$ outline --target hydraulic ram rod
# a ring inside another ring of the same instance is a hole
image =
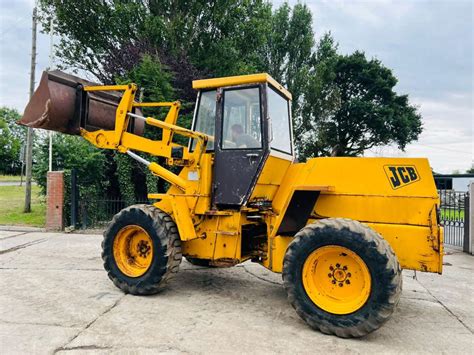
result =
[[[148,167],[150,166],[151,162],[141,157],[135,153],[129,150],[127,150],[126,153],[128,155],[139,162],[147,166]]]
[[[143,158],[128,149],[126,152],[130,157],[147,166],[153,173],[169,182],[184,191],[185,191],[187,184],[185,180],[165,168],[154,162],[151,162]]]

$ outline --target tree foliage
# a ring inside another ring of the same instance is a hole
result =
[[[173,75],[172,83],[185,100],[189,99],[191,79],[198,77],[242,73],[256,70],[257,52],[265,40],[265,27],[271,15],[271,6],[263,0],[251,1],[229,0],[202,1],[177,0],[124,1],[88,0],[78,2],[65,2],[57,0],[41,0],[42,20],[47,24],[52,13],[55,18],[55,33],[62,35],[58,51],[65,66],[69,68],[86,70],[105,83],[111,82],[133,69],[145,54],[160,58]]]
[[[306,5],[298,3],[292,8],[285,2],[281,7],[277,8],[273,13],[266,27],[266,38],[264,44],[259,52],[260,56],[258,61],[262,61],[259,71],[267,72],[271,75],[278,81],[287,87],[292,94],[293,98],[292,113],[292,117],[299,117],[302,104],[302,97],[309,70],[314,60],[314,55],[313,51],[315,43],[312,27],[312,15]]]
[[[17,110],[5,107],[0,107],[0,173],[5,174],[20,174],[21,170],[21,161],[20,156],[21,148],[26,136],[25,128],[16,124],[20,117],[20,115]]]

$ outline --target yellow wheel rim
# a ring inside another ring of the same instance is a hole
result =
[[[303,285],[307,294],[314,303],[320,308],[330,313],[342,315],[352,313],[363,307],[369,297],[371,288],[371,277],[367,266],[363,260],[354,252],[344,247],[333,245],[329,245],[317,249],[310,254],[303,265]]]
[[[148,233],[141,227],[137,225],[128,225],[120,230],[115,237],[113,245],[113,254],[117,266],[124,275],[131,277],[139,277],[146,273],[152,263],[154,250],[152,240]]]

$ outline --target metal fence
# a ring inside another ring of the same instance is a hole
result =
[[[113,216],[126,207],[135,204],[148,204],[150,201],[126,201],[118,199],[103,199],[97,200],[81,199],[78,204],[78,207],[76,219],[76,227],[84,229],[105,228],[108,223],[112,220]]]
[[[464,247],[467,224],[466,220],[468,215],[469,195],[467,192],[458,192],[451,190],[439,190],[438,192],[441,200],[440,209],[440,223],[444,228],[444,243],[451,246],[462,248]]]

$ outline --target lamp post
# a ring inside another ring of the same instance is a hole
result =
[[[26,156],[25,191],[25,197],[24,212],[27,213],[31,212],[31,190],[32,168],[32,161],[33,141],[34,135],[33,128],[28,127],[27,131],[26,144]],[[32,20],[32,47],[31,56],[30,79],[30,87],[29,94],[30,100],[33,95],[35,83],[36,54],[37,22],[37,3],[35,0],[35,5],[33,9]]]
[[[50,47],[49,66],[49,70],[52,70],[54,65],[54,49],[53,28],[53,19],[51,16],[50,23]],[[52,159],[53,139],[53,131],[49,131],[49,172],[53,171],[52,164]]]

